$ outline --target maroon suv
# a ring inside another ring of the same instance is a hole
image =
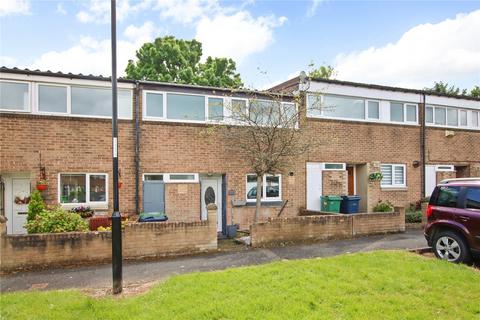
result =
[[[453,262],[469,262],[473,256],[480,256],[480,178],[479,180],[463,181],[451,181],[437,185],[431,196],[429,204],[426,213],[428,221],[424,231],[428,244],[432,247],[436,257]]]

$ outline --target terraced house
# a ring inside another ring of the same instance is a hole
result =
[[[269,100],[274,92],[283,105],[295,108],[294,95],[300,95],[307,106],[320,102],[321,108],[309,108],[299,123],[318,142],[285,173],[263,176],[261,219],[277,216],[281,209],[283,216],[296,216],[302,208],[320,210],[320,195],[335,194],[358,194],[361,198],[360,211],[369,211],[380,200],[388,200],[397,205],[405,206],[428,194],[439,179],[457,176],[480,176],[480,100],[464,97],[452,97],[429,94],[423,91],[336,81],[295,78],[271,89],[270,93],[143,81],[119,80],[119,164],[121,176],[120,200],[122,213],[136,214],[145,211],[165,211],[171,221],[195,221],[207,218],[206,205],[213,202],[218,206],[218,233],[224,233],[232,218],[243,229],[248,228],[254,218],[256,176],[252,174],[243,156],[229,147],[233,142],[219,136],[204,134],[206,128],[225,114],[227,105],[234,104],[248,106],[252,99]],[[2,68],[0,78],[1,141],[0,170],[0,213],[8,217],[8,233],[22,233],[26,209],[26,201],[36,181],[45,177],[49,187],[42,193],[49,204],[58,203],[67,208],[86,204],[99,212],[110,212],[112,199],[111,162],[111,102],[110,79],[103,77]],[[380,181],[371,181],[370,175],[380,171],[384,178]]]

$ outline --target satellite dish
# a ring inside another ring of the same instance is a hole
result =
[[[299,76],[300,82],[301,83],[303,84],[306,83],[307,76],[305,72],[306,71],[301,71]]]

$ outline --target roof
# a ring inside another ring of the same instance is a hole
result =
[[[328,79],[318,78],[309,78],[310,81],[314,81],[327,83],[341,85],[357,87],[390,91],[403,92],[407,93],[424,94],[434,96],[453,98],[477,101],[480,101],[480,98],[473,97],[464,95],[457,95],[445,94],[434,92],[427,90],[415,89],[398,87],[372,84],[361,83],[348,81]],[[271,88],[270,91],[278,92],[285,88],[288,92],[288,89],[300,83],[300,78],[301,77],[297,76]]]
[[[157,85],[181,88],[199,89],[215,91],[214,90],[234,93],[255,94],[272,95],[272,92],[268,90],[264,91],[244,89],[235,89],[222,87],[204,86],[200,85],[184,84],[166,82],[143,80],[132,80],[121,77],[117,81],[127,83],[137,83],[148,85]],[[86,75],[82,74],[64,73],[59,71],[57,72],[53,72],[49,70],[46,71],[25,69],[15,68],[10,68],[3,66],[0,69],[0,73],[7,73],[42,76],[55,77],[74,79],[92,80],[101,81],[111,81],[111,76],[95,75],[90,74]],[[294,95],[274,93],[273,94],[288,98],[292,98]]]

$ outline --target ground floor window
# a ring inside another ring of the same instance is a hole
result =
[[[107,183],[107,174],[101,173],[63,173],[59,175],[59,202],[63,204],[106,204],[108,200]]]
[[[382,178],[381,183],[381,187],[385,188],[394,187],[406,187],[406,166],[402,164],[382,164],[381,167]]]
[[[261,197],[262,201],[277,201],[281,200],[281,175],[264,175],[262,184]],[[257,175],[253,174],[248,174],[246,178],[246,195],[247,201],[252,202],[256,202],[257,190]]]

